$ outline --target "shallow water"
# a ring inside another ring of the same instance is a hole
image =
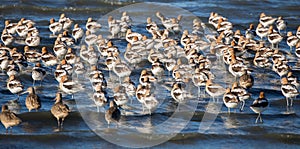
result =
[[[243,147],[254,148],[263,146],[267,148],[280,148],[284,147],[295,148],[300,145],[300,122],[299,118],[300,100],[295,100],[293,109],[295,113],[291,114],[284,114],[286,102],[280,90],[280,77],[270,70],[254,68],[255,84],[249,91],[253,98],[246,103],[245,111],[227,114],[227,108],[219,103],[211,103],[208,96],[200,99],[194,98],[184,105],[180,105],[178,110],[177,105],[162,84],[155,84],[157,96],[160,104],[151,116],[141,113],[140,105],[136,100],[130,106],[133,110],[126,110],[126,116],[122,116],[119,128],[113,127],[107,128],[103,112],[97,113],[92,101],[86,98],[87,94],[83,93],[75,94],[75,101],[68,95],[64,95],[65,102],[70,106],[72,112],[65,121],[63,131],[58,131],[56,127],[56,121],[49,111],[58,88],[58,84],[51,73],[51,68],[47,68],[48,73],[41,87],[37,86],[36,90],[42,101],[42,108],[37,112],[27,112],[24,101],[27,95],[20,96],[20,108],[16,111],[23,122],[20,126],[14,127],[12,134],[5,134],[5,128],[0,126],[0,140],[1,148],[54,148],[58,147],[69,148],[116,148],[119,147],[98,136],[97,133],[105,134],[104,138],[114,136],[116,144],[125,144],[125,146],[146,146],[147,142],[123,142],[122,137],[137,139],[140,133],[144,133],[142,140],[156,140],[174,136],[171,140],[155,147],[156,148],[239,148]],[[55,38],[49,38],[50,32],[48,28],[49,19],[53,17],[57,19],[62,12],[83,27],[88,17],[92,17],[102,22],[106,22],[105,14],[116,9],[134,3],[130,1],[117,1],[112,2],[97,0],[86,1],[82,0],[74,0],[50,1],[3,1],[0,7],[0,29],[4,29],[4,20],[9,19],[14,22],[24,17],[35,21],[41,36],[41,45],[37,49],[46,46],[52,48]],[[207,22],[210,12],[216,12],[228,18],[234,25],[234,30],[239,29],[243,32],[251,22],[257,25],[259,14],[263,12],[274,17],[281,16],[288,22],[287,31],[296,31],[299,24],[299,10],[300,2],[296,1],[192,1],[185,2],[179,1],[163,1],[161,5],[179,7],[191,12],[205,23]],[[261,90],[265,91],[266,96],[270,102],[270,106],[263,114],[264,124],[254,124],[256,116],[249,107],[253,100],[257,98]],[[0,89],[1,105],[16,98],[6,88],[7,75],[0,75]],[[225,87],[232,83],[234,78],[216,65],[211,69],[216,74],[226,74],[217,76],[217,83],[221,83]],[[207,130],[202,126],[206,124],[201,119],[211,113],[216,118],[211,127]],[[143,13],[142,17],[133,21],[146,22],[145,18],[149,9],[138,9],[128,10],[133,15]],[[20,77],[26,88],[32,85],[31,73],[24,73]],[[299,75],[296,56],[288,56],[289,62],[293,68],[294,75]],[[122,53],[127,45],[124,40],[114,40]],[[172,122],[168,121],[176,109],[180,112],[180,116],[186,115],[186,117],[175,117]],[[141,68],[132,73],[133,81],[137,83]],[[208,104],[211,109],[221,107],[221,112],[216,114],[214,110],[204,113]],[[132,30],[145,33],[144,24],[140,24]],[[279,46],[283,52],[290,49],[283,40]],[[169,132],[179,127],[185,127],[179,134]],[[185,126],[185,119],[190,115],[192,119]],[[195,113],[191,115],[190,107],[197,107]],[[108,79],[108,72],[103,69],[106,79]],[[194,88],[190,90],[195,94],[198,90]],[[144,63],[145,68],[149,68],[148,63]],[[193,18],[187,13],[184,17]],[[84,77],[78,81],[85,82]],[[14,45],[21,49],[24,46]],[[167,126],[162,128],[154,126]],[[190,29],[187,24],[185,28]],[[150,8],[151,10],[160,8]],[[86,86],[90,84],[83,83]],[[92,88],[86,87],[87,90]]]

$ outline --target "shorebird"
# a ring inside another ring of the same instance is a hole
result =
[[[275,47],[274,45],[278,45],[276,46],[278,49],[279,43],[280,42],[281,42],[283,38],[279,33],[274,31],[273,28],[273,26],[270,26],[269,29],[267,37],[268,37],[268,41],[272,44],[272,48],[276,48]]]
[[[246,89],[248,89],[252,87],[254,83],[254,79],[252,75],[247,72],[249,71],[245,70],[244,69],[243,74],[244,75],[240,76],[239,81],[240,86],[241,86]]]
[[[11,45],[14,41],[15,40],[13,36],[10,34],[4,29],[1,35],[1,40],[4,44],[5,45]]]
[[[232,93],[238,96],[240,102],[241,100],[242,104],[240,109],[242,112],[245,104],[245,100],[249,99],[251,95],[246,91],[246,89],[240,86],[239,87],[237,82],[235,82],[232,84],[231,93]]]
[[[253,39],[256,35],[256,33],[254,29],[254,25],[251,23],[249,27],[245,32],[245,37],[248,39]]]
[[[72,31],[72,35],[75,40],[76,43],[77,41],[77,40],[81,38],[84,34],[84,30],[81,28],[80,28],[78,24],[75,24],[73,30]]]
[[[38,63],[34,66],[36,67],[33,67],[32,72],[33,86],[35,85],[35,81],[41,81],[40,83],[40,87],[41,85],[43,80],[46,75],[46,71],[42,68],[40,63]]]
[[[279,16],[276,21],[276,26],[280,34],[280,31],[286,29],[287,25],[287,23],[283,20],[282,16]]]
[[[293,46],[297,46],[296,45],[299,41],[298,37],[292,34],[291,30],[290,32],[287,33],[287,37],[286,41],[289,47],[290,47],[290,51],[292,51]]]
[[[253,112],[258,113],[258,117],[256,119],[255,123],[259,122],[258,121],[259,118],[261,123],[263,122],[261,115],[262,112],[265,111],[269,104],[268,100],[265,97],[264,92],[260,92],[260,95],[259,96],[253,103],[250,107],[251,108]]]
[[[38,95],[36,95],[35,90],[33,87],[29,87],[26,92],[28,92],[29,93],[26,98],[25,103],[26,106],[29,111],[29,112],[34,109],[37,111],[37,110],[41,108],[41,103],[40,99]]]
[[[106,106],[105,105],[108,101],[107,99],[104,91],[102,91],[102,87],[98,85],[98,86],[95,87],[95,91],[93,95],[93,100],[97,107],[97,112],[100,112],[100,107]]]
[[[17,30],[18,24],[16,23],[11,23],[10,20],[5,20],[5,26],[4,30],[5,30],[10,34],[12,35],[16,33],[16,28]]]
[[[74,99],[74,94],[77,93],[77,92],[82,90],[84,88],[80,85],[82,84],[79,84],[69,79],[67,75],[63,75],[65,76],[62,76],[59,84],[59,88],[64,92],[67,94],[71,94],[72,95],[72,99]]]
[[[109,128],[110,123],[117,123],[117,125],[121,117],[121,113],[119,109],[118,108],[117,104],[113,101],[110,101],[110,106],[108,110],[106,111],[105,116],[105,120],[107,121],[108,125]]]
[[[240,102],[240,101],[238,97],[235,93],[232,93],[230,88],[227,88],[224,95],[223,96],[223,101],[225,105],[228,109],[228,113],[232,112],[229,110],[232,108],[237,108]]]
[[[52,115],[57,119],[58,127],[58,128],[62,128],[63,126],[64,119],[68,116],[70,111],[68,106],[62,102],[62,97],[61,93],[56,93],[56,96],[54,100],[55,100],[55,104],[52,106],[51,111]]]
[[[299,92],[297,88],[294,84],[291,84],[289,83],[287,78],[285,77],[284,76],[281,80],[282,85],[281,86],[281,90],[283,95],[286,97],[287,109],[288,111],[288,108],[293,106],[293,98],[294,98],[299,95]],[[289,97],[291,100],[290,105],[289,102]]]
[[[62,24],[59,22],[55,22],[55,19],[53,18],[51,18],[50,21],[49,29],[52,33],[54,35],[57,33],[61,32],[61,31],[63,28]]]
[[[16,75],[11,75],[11,77],[10,75],[7,83],[7,87],[10,92],[14,94],[17,94],[18,96],[17,100],[18,99],[19,99],[20,94],[23,90],[24,88],[20,80],[19,80],[14,76]]]
[[[115,74],[119,77],[119,82],[121,85],[121,78],[130,76],[131,72],[131,70],[127,64],[123,62],[122,63],[120,59],[118,59],[115,61],[115,65],[113,66],[113,70]]]
[[[267,27],[273,24],[277,19],[278,18],[272,18],[271,16],[267,16],[266,14],[262,12],[260,15],[259,22],[265,27]]]
[[[86,29],[92,33],[94,33],[98,31],[101,27],[101,23],[100,25],[97,21],[93,20],[90,16],[90,19],[89,17],[86,23]]]
[[[53,66],[57,64],[58,63],[58,59],[52,54],[48,52],[46,47],[42,47],[42,53],[41,57],[42,61],[45,66]]]
[[[63,30],[68,30],[71,26],[73,22],[70,18],[66,17],[64,13],[63,12],[60,16],[59,23],[63,24],[62,25]]]
[[[130,96],[130,98],[132,104],[133,96],[135,96],[136,92],[136,88],[134,82],[130,79],[129,75],[128,77],[125,77],[123,82],[122,84],[125,88],[126,93],[129,98]]]
[[[213,102],[214,101],[216,100],[214,98],[222,95],[225,93],[225,89],[220,85],[215,83],[214,84],[210,78],[209,80],[207,80],[205,89],[208,94],[212,97],[213,97]]]
[[[18,118],[16,114],[9,110],[7,105],[2,105],[2,111],[0,115],[0,118],[1,122],[4,126],[6,130],[6,133],[8,133],[8,129],[11,128],[11,133],[12,131],[12,127],[15,126],[19,125],[22,122],[20,118]]]

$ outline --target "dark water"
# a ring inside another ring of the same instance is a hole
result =
[[[177,105],[171,98],[168,91],[158,85],[156,89],[161,102],[157,110],[151,116],[139,114],[139,110],[129,111],[128,115],[122,117],[120,129],[113,127],[108,129],[105,122],[103,112],[97,113],[96,109],[91,100],[83,100],[87,95],[83,93],[75,95],[76,102],[70,96],[64,95],[67,104],[71,107],[72,111],[66,120],[62,131],[56,131],[56,121],[49,111],[53,103],[53,99],[58,88],[58,84],[49,69],[49,73],[46,77],[42,86],[35,89],[41,98],[43,106],[38,112],[28,113],[24,103],[26,96],[21,96],[20,101],[21,109],[17,112],[23,122],[20,126],[14,127],[12,134],[6,135],[4,127],[0,127],[0,142],[1,148],[59,148],[116,148],[119,147],[99,137],[95,132],[100,131],[105,134],[115,134],[119,136],[131,138],[138,137],[137,132],[143,132],[148,139],[155,140],[158,136],[166,138],[171,135],[175,136],[169,141],[155,147],[158,148],[181,148],[185,147],[192,148],[259,148],[263,147],[270,148],[297,148],[300,144],[300,127],[299,112],[300,102],[296,99],[294,105],[294,114],[282,114],[285,110],[285,99],[280,90],[280,77],[270,70],[256,69],[253,73],[255,77],[255,84],[250,91],[253,99],[257,98],[259,91],[264,90],[271,106],[263,114],[264,124],[254,124],[256,116],[249,108],[252,100],[247,101],[245,111],[228,114],[224,105],[216,104],[211,106],[221,107],[222,112],[218,114],[212,126],[207,130],[200,129],[209,97],[203,98],[199,104],[197,99],[193,99],[186,105],[198,107],[192,118],[180,133],[176,134],[166,133],[183,124],[184,118],[179,118],[176,122],[167,124],[165,129],[159,130],[153,130],[148,128],[159,125],[169,118],[176,109]],[[131,1],[108,1],[92,0],[88,1],[82,0],[40,1],[24,1],[2,1],[0,8],[0,29],[4,29],[4,20],[10,19],[13,23],[23,17],[35,21],[41,36],[41,45],[37,49],[46,46],[52,48],[55,39],[48,36],[52,33],[48,30],[49,19],[53,17],[58,19],[60,14],[65,13],[83,28],[88,17],[99,19],[115,9],[135,3]],[[205,23],[207,22],[210,12],[216,12],[228,18],[234,25],[234,30],[239,29],[243,32],[251,22],[257,25],[259,14],[263,12],[274,17],[281,16],[288,22],[287,31],[296,31],[299,24],[299,10],[300,2],[296,1],[191,1],[184,2],[180,1],[157,1],[164,3],[160,5],[179,7],[191,12]],[[1,105],[16,98],[6,88],[6,82],[7,76],[1,74],[0,91]],[[221,82],[235,79],[229,74],[221,72],[227,76],[221,75],[216,65],[213,69],[216,73],[220,83],[225,86],[229,84]],[[299,75],[296,56],[288,56],[289,62],[293,68],[294,74]],[[30,73],[20,76],[26,89],[32,84]],[[129,11],[134,14],[151,12],[152,8],[145,9],[137,8]],[[115,40],[123,53],[127,44],[123,40]],[[284,39],[280,45],[282,52],[289,49]],[[128,141],[126,146],[139,146],[148,142],[136,142],[132,144]],[[145,32],[143,23],[132,30]],[[132,73],[133,80],[137,83],[139,71]],[[116,143],[124,144],[121,139],[115,139]],[[146,22],[145,18],[140,18],[135,21]],[[101,122],[94,126],[92,119]],[[189,115],[189,112],[182,110],[182,114]],[[132,106],[139,106],[136,100]],[[16,45],[19,49],[24,47]],[[170,12],[177,16],[176,12]],[[190,18],[189,13],[185,17]],[[191,26],[185,26],[188,30]],[[153,138],[147,137],[151,134]],[[128,128],[135,128],[134,131]],[[107,70],[105,76],[108,77]]]

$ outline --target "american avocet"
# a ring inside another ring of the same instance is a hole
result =
[[[157,107],[159,103],[156,98],[153,94],[150,94],[150,91],[152,90],[146,90],[146,92],[143,98],[143,103],[141,104],[143,104],[145,108],[149,110],[149,114],[151,115],[153,110],[157,108],[155,107]]]
[[[255,123],[259,122],[258,121],[259,118],[261,123],[263,122],[261,115],[262,112],[265,111],[269,104],[268,100],[265,97],[264,92],[260,92],[260,95],[259,96],[253,103],[250,107],[251,108],[253,112],[258,113],[258,117],[256,119]]]
[[[95,89],[95,91],[93,95],[93,100],[97,107],[97,112],[100,112],[100,107],[106,106],[104,105],[108,102],[104,91],[103,91],[101,86],[97,86]]]
[[[74,69],[73,67],[75,73],[76,73],[78,79],[78,75],[81,75],[85,73],[86,71],[85,67],[83,63],[80,59],[80,57],[78,57],[77,56],[76,61],[74,65]]]
[[[230,88],[227,88],[224,95],[223,96],[223,101],[225,105],[228,109],[228,113],[232,112],[229,110],[232,108],[237,108],[240,102],[240,101],[237,95],[233,93],[232,93]]]
[[[40,87],[41,85],[43,80],[46,75],[46,71],[42,68],[40,63],[38,63],[34,66],[36,67],[33,67],[32,72],[33,86],[35,85],[35,81],[40,81]]]
[[[61,65],[61,68],[67,71],[67,72],[70,76],[73,72],[73,67],[70,63],[69,65],[65,59],[63,59],[59,65]]]
[[[295,85],[297,89],[298,88],[299,88],[300,85],[298,81],[298,78],[295,74],[294,76],[291,70],[289,73],[288,71],[287,78],[289,83]]]
[[[41,57],[42,61],[45,66],[53,66],[57,64],[58,62],[57,57],[52,54],[48,52],[46,47],[42,47],[42,53]]]
[[[129,24],[129,26],[131,26],[132,20],[130,16],[128,15],[126,11],[125,11],[121,13],[123,14],[122,15],[120,19],[122,22],[127,22],[125,23]]]
[[[278,18],[272,18],[271,16],[267,16],[265,13],[261,13],[260,15],[259,22],[265,27],[267,27],[273,24],[277,19]]]
[[[25,44],[31,47],[36,46],[38,46],[40,43],[40,37],[38,36],[34,36],[28,33],[28,34],[25,40]]]
[[[52,115],[57,119],[58,127],[58,128],[62,128],[63,127],[63,123],[65,119],[69,114],[70,110],[68,106],[65,104],[63,104],[62,98],[62,94],[60,93],[56,93],[56,96],[54,100],[55,100],[55,104],[52,106],[51,111]]]
[[[119,20],[114,19],[112,16],[109,16],[108,19],[109,32],[111,33],[112,37],[113,38],[118,37],[120,33],[121,29],[121,24],[120,26],[121,21]]]
[[[148,17],[147,20],[146,30],[153,35],[154,33],[154,31],[158,31],[159,29],[159,28],[156,23],[157,22],[152,21],[151,17]]]
[[[6,72],[8,76],[15,75],[17,75],[20,71],[20,70],[17,64],[12,60],[10,60],[8,65],[7,66]]]
[[[72,35],[75,40],[76,43],[77,41],[77,40],[81,38],[84,34],[84,30],[81,28],[80,28],[78,24],[75,24],[73,30],[72,31]]]
[[[4,29],[1,35],[1,40],[4,44],[5,45],[11,45],[14,41],[14,37],[10,34]]]
[[[12,35],[16,33],[17,25],[19,24],[15,23],[11,23],[10,20],[5,20],[5,26],[4,30],[5,30],[10,34]]]
[[[162,77],[160,76],[164,75],[164,66],[161,61],[157,58],[155,58],[153,63],[152,64],[151,71],[155,76]]]
[[[125,77],[122,85],[125,87],[125,90],[128,97],[130,97],[131,101],[132,104],[132,100],[133,98],[131,97],[135,96],[136,92],[136,88],[134,82],[130,79],[129,75],[128,77]]]
[[[262,41],[264,37],[267,37],[269,29],[268,27],[264,27],[262,24],[258,24],[258,26],[256,28],[256,35],[258,35],[261,39]]]
[[[72,64],[74,64],[76,60],[76,55],[73,51],[72,48],[68,48],[67,52],[65,56],[65,61],[66,59],[67,63]]]
[[[105,116],[105,120],[107,121],[108,125],[109,128],[110,123],[117,123],[117,125],[121,117],[121,113],[119,109],[118,108],[117,104],[113,101],[110,101],[110,106],[108,110],[106,111]]]
[[[115,64],[113,68],[113,72],[119,77],[119,81],[121,84],[121,78],[127,77],[130,76],[132,70],[131,70],[127,64],[123,62],[119,59],[117,59]]]
[[[25,103],[26,106],[29,111],[29,112],[34,109],[37,111],[37,110],[41,108],[41,101],[39,97],[35,92],[35,89],[33,87],[29,87],[27,90],[28,94],[29,93],[26,98]]]
[[[283,38],[278,32],[274,32],[273,27],[274,26],[270,26],[269,29],[268,34],[267,38],[268,36],[268,41],[272,44],[272,48],[275,48],[274,45],[278,45],[276,46],[278,49],[279,43],[280,42],[281,42]]]
[[[192,34],[199,35],[200,36],[204,35],[204,32],[205,24],[199,20],[198,19],[194,19],[193,22],[193,27]]]
[[[152,72],[148,71],[144,69],[145,70],[142,70],[140,75],[139,82],[141,84],[145,86],[151,85],[150,84],[151,82],[155,82],[157,79],[153,76]]]
[[[63,59],[67,51],[67,46],[61,41],[55,41],[53,48],[53,50],[55,54],[58,59],[59,60]]]
[[[56,69],[54,73],[55,80],[56,79],[59,83],[61,81],[61,77],[68,74],[66,70],[61,67],[61,65],[57,65]]]
[[[90,32],[92,31],[87,30],[85,34],[85,40],[84,38],[85,43],[89,46],[95,44],[96,44],[97,38],[98,38],[97,35],[96,35],[92,33]]]
[[[289,47],[290,47],[290,51],[292,51],[292,47],[295,46],[297,46],[295,45],[299,42],[299,38],[296,37],[298,36],[293,35],[291,31],[287,33],[287,39],[286,40],[288,41],[286,41]]]
[[[25,67],[29,66],[28,65],[26,61],[26,58],[23,54],[23,53],[17,51],[17,48],[12,48],[11,52],[10,50],[10,55],[12,59],[14,62],[15,63],[17,64],[20,70],[21,73],[24,69],[25,71]]]
[[[245,37],[249,39],[253,39],[256,35],[256,33],[254,29],[254,25],[251,23],[249,27],[245,32]]]
[[[141,62],[143,59],[142,55],[138,54],[140,53],[132,50],[131,49],[131,45],[132,44],[128,43],[127,48],[124,54],[124,59],[131,64],[135,65],[134,66],[134,68],[135,68],[137,64]]]
[[[268,68],[268,67],[272,66],[272,64],[269,60],[269,57],[263,54],[260,54],[260,52],[256,52],[255,56],[253,60],[253,64],[258,67]]]
[[[272,65],[272,70],[274,71],[281,77],[287,74],[290,70],[291,69],[289,65],[287,64],[285,64],[287,63],[281,60],[277,59],[274,61],[273,67]]]
[[[278,50],[280,49],[275,49],[273,52],[272,56],[272,60],[274,64],[276,59],[277,59],[284,62],[288,62],[287,61],[285,54],[284,54],[280,51]]]
[[[202,72],[200,68],[196,68],[195,71],[195,73],[193,75],[192,80],[195,86],[198,87],[198,96],[202,95],[201,94],[201,87],[204,87],[206,84],[206,82],[209,78],[209,76],[205,73],[203,71]]]
[[[56,23],[54,18],[51,18],[50,21],[49,29],[52,33],[54,35],[57,33],[61,32],[61,31],[63,28],[62,24],[58,22],[57,21]]]
[[[59,88],[64,92],[67,94],[71,94],[72,95],[72,99],[74,99],[74,94],[82,90],[83,90],[83,89],[82,85],[69,79],[67,75],[65,75],[61,77],[61,80],[59,84]]]
[[[173,32],[173,33],[177,33],[181,32],[181,28],[182,28],[180,24],[179,24],[182,19],[182,15],[179,15],[175,18],[167,18],[163,16],[164,15],[159,12],[157,12],[156,15],[161,21],[161,22],[167,30]]]
[[[41,53],[40,53],[35,50],[33,50],[29,49],[29,46],[25,46],[24,49],[24,54],[28,62],[35,63],[40,61],[41,59]]]
[[[92,33],[92,34],[98,31],[99,31],[100,27],[101,29],[101,24],[94,20],[90,17],[90,19],[89,17],[86,23],[86,29]]]
[[[74,45],[74,40],[71,36],[71,34],[70,36],[67,30],[65,30],[65,32],[64,30],[60,39],[60,41],[61,41],[67,45],[67,46],[71,46]]]
[[[282,16],[279,16],[276,21],[276,26],[280,34],[280,31],[286,29],[287,25],[287,23],[283,20]]]
[[[18,118],[16,114],[9,110],[7,105],[2,105],[2,111],[0,115],[0,120],[1,122],[4,126],[6,130],[6,133],[8,133],[8,129],[11,128],[11,133],[12,131],[12,127],[15,126],[19,125],[22,121],[20,118]]]
[[[107,86],[107,83],[105,79],[103,74],[101,73],[96,73],[92,76],[94,77],[91,77],[90,81],[94,90],[97,90],[95,89],[99,86],[103,89],[101,90],[105,90]]]
[[[228,21],[221,18],[218,20],[218,25],[216,29],[217,29],[217,32],[222,33],[220,32],[224,32],[225,35],[225,31],[228,30],[232,30],[233,26],[231,22]]]
[[[213,97],[213,98],[214,102],[215,100],[214,98],[222,95],[225,93],[225,88],[224,88],[220,85],[215,83],[214,84],[210,78],[209,80],[207,80],[205,89],[208,94],[212,97]]]
[[[241,86],[239,86],[237,82],[235,82],[232,84],[231,93],[232,93],[238,96],[240,102],[241,100],[242,104],[240,110],[243,111],[245,103],[245,100],[249,99],[251,95],[246,91],[246,89]]]
[[[9,55],[8,57],[7,51],[3,51],[0,55],[0,66],[3,74],[4,70],[6,70],[8,66],[10,60],[9,59]]]
[[[11,75],[11,77],[10,75],[7,83],[7,88],[11,93],[16,94],[18,95],[18,99],[19,99],[20,93],[23,91],[24,87],[21,82],[21,81],[16,78],[15,75]]]
[[[180,103],[186,101],[187,98],[185,96],[184,89],[183,89],[181,84],[179,83],[175,83],[172,88],[171,93],[172,98],[177,102]]]
[[[236,78],[241,76],[243,74],[243,70],[248,70],[248,68],[244,63],[237,60],[236,59],[236,58],[233,54],[231,57],[231,61],[229,65],[228,69],[231,74],[236,77]]]
[[[131,29],[128,29],[126,33],[125,40],[126,38],[126,41],[132,44],[133,44],[135,40],[134,41],[134,37],[137,37],[138,40],[142,40],[143,37],[140,33],[134,32],[133,33]]]
[[[208,23],[212,25],[216,28],[217,28],[218,24],[218,20],[221,18],[224,20],[228,20],[222,16],[220,16],[218,13],[212,12],[211,11],[210,16],[208,20]]]
[[[18,26],[16,31],[18,35],[22,38],[25,38],[27,36],[28,30],[27,25],[26,27],[25,19],[23,18],[18,22]]]
[[[286,97],[287,109],[288,111],[288,108],[293,106],[293,98],[294,98],[299,95],[299,92],[297,88],[294,84],[289,83],[287,78],[285,77],[284,76],[281,80],[281,85],[282,83],[281,88],[282,94]],[[291,100],[290,105],[289,102],[289,97]]]
[[[60,15],[59,22],[60,23],[62,24],[62,28],[65,30],[68,30],[71,26],[73,22],[70,18],[66,17],[67,16],[63,13]]]
[[[147,59],[148,59],[148,60],[151,64],[155,62],[153,61],[156,59],[163,59],[164,57],[164,55],[159,51],[155,49],[151,49]]]
[[[243,70],[243,75],[240,76],[239,81],[239,85],[246,89],[248,89],[252,87],[254,83],[254,79],[252,75],[248,73],[248,72],[247,70]]]
[[[118,85],[118,86],[114,88],[114,93],[113,98],[114,96],[114,102],[119,106],[124,106],[128,101],[128,96],[127,98],[125,87],[121,85]]]

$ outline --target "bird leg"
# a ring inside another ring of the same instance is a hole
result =
[[[243,110],[245,104],[245,101],[242,101],[242,107],[241,105],[240,111],[244,111]]]
[[[256,119],[255,123],[257,124],[257,122],[260,116],[260,112]]]
[[[260,114],[259,112],[260,122],[263,123],[262,117],[261,116],[261,112]]]

